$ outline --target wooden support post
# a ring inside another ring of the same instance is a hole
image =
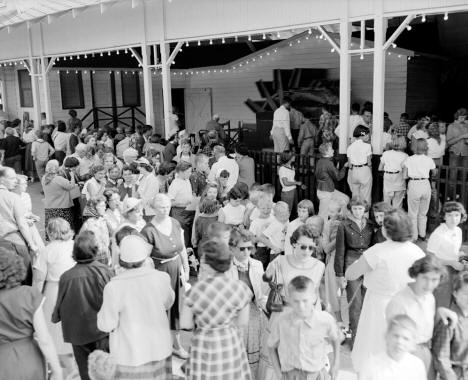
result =
[[[152,82],[152,78],[150,66],[150,60],[151,48],[150,46],[142,45],[142,66],[143,74],[144,96],[145,112],[146,120],[146,124],[151,125],[154,129],[155,118],[154,114],[153,99]]]
[[[339,154],[345,154],[348,146],[350,102],[351,82],[351,57],[349,53],[350,35],[350,29],[348,17],[346,11],[346,16],[340,20],[340,76],[339,99],[340,103],[339,108]]]
[[[172,100],[171,91],[170,65],[171,63],[168,64],[169,50],[169,44],[165,43],[160,43],[161,65],[162,80],[163,100],[164,122],[164,136],[168,138],[170,137],[171,129]]]
[[[42,82],[44,97],[44,110],[46,114],[46,120],[47,124],[52,124],[53,122],[51,102],[50,93],[50,89],[48,72],[47,67],[47,60],[43,55],[40,59],[41,65],[41,72]]]
[[[373,77],[373,109],[372,142],[373,154],[382,154],[383,118],[385,99],[384,100],[385,84],[385,58],[386,52],[383,48],[386,37],[387,21],[383,16],[383,11],[382,0],[379,0],[380,6],[378,6],[374,20],[374,54]]]
[[[31,29],[27,27],[29,51],[29,66],[30,70],[32,92],[33,102],[33,112],[34,128],[37,129],[40,127],[41,117],[41,108],[39,88],[38,77],[38,72],[37,61],[34,57],[33,59],[32,39]]]

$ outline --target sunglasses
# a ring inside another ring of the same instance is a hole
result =
[[[298,247],[302,250],[307,250],[307,249],[311,251],[314,251],[316,248],[316,246],[312,245],[308,246],[310,245],[298,245]]]
[[[239,250],[242,251],[248,251],[246,250],[251,251],[255,248],[251,246],[247,246],[249,247],[239,247]]]

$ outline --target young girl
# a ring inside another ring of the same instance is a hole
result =
[[[244,217],[245,210],[245,206],[241,204],[241,202],[243,195],[238,188],[235,187],[229,191],[228,196],[228,203],[224,207],[220,209],[219,214],[218,220],[223,223],[233,226],[238,226],[242,225]]]
[[[285,239],[285,246],[284,251],[286,256],[292,253],[292,247],[290,242],[290,238],[295,230],[300,226],[306,223],[307,219],[315,214],[314,204],[308,199],[304,199],[298,203],[297,208],[297,213],[298,217],[289,223],[288,226]]]
[[[427,247],[427,251],[433,254],[440,259],[443,265],[445,265],[447,272],[447,277],[439,286],[435,292],[437,306],[449,307],[450,301],[452,290],[453,277],[458,271],[463,270],[463,265],[460,261],[460,257],[464,254],[460,251],[462,243],[462,231],[458,224],[465,222],[467,218],[466,212],[462,204],[455,202],[448,202],[443,205],[442,214],[444,222],[437,227],[430,236]]]
[[[208,240],[208,236],[207,231],[210,224],[218,220],[218,216],[219,204],[216,199],[205,198],[200,204],[199,209],[199,214],[195,217],[194,222],[194,233],[192,236],[192,244],[194,248],[198,246],[205,241]]]
[[[279,180],[282,188],[281,196],[281,200],[287,203],[290,210],[294,210],[294,208],[297,203],[297,191],[296,186],[301,186],[302,182],[295,180],[295,170],[293,166],[295,159],[295,153],[288,151],[284,151],[280,156],[280,167],[278,171]]]
[[[347,152],[349,170],[348,173],[348,181],[353,197],[359,197],[365,200],[369,204],[371,203],[372,181],[371,161],[372,157],[372,149],[369,143],[370,133],[369,128],[359,124],[354,130],[353,135],[356,140],[348,147]]]
[[[258,240],[258,238],[274,219],[271,213],[273,204],[269,196],[265,193],[261,193],[258,198],[257,203],[257,207],[260,212],[259,216],[250,223],[249,230],[254,236],[254,241],[257,245],[256,257],[268,257],[269,253],[268,249],[265,244]]]
[[[415,346],[416,322],[406,315],[398,315],[389,321],[385,337],[385,351],[380,353],[376,353],[369,358],[358,375],[358,380],[427,380],[426,373],[423,362],[411,353]]]
[[[382,154],[379,167],[379,171],[383,171],[384,173],[383,198],[386,203],[390,204],[395,208],[401,208],[406,190],[406,186],[405,179],[403,175],[403,163],[409,156],[404,152],[406,148],[406,141],[404,137],[398,137],[394,135],[389,145],[389,149]]]
[[[444,156],[446,148],[446,137],[445,133],[441,134],[440,130],[441,128],[437,122],[429,124],[428,131],[429,138],[427,139],[428,149],[427,155],[434,160],[436,166],[440,166],[442,163],[442,157]],[[445,125],[443,128],[445,129]]]
[[[405,178],[409,178],[408,187],[408,213],[413,225],[413,241],[419,238],[422,242],[426,240],[426,236],[427,214],[429,207],[431,196],[431,184],[429,179],[435,168],[434,161],[426,155],[427,151],[427,140],[422,138],[415,140],[414,146],[414,155],[407,158],[403,164],[403,172]]]
[[[181,149],[180,154],[175,156],[174,159],[176,162],[180,162],[184,161],[192,165],[193,166],[195,166],[195,158],[191,151],[191,144],[189,139],[183,139],[180,144]]]

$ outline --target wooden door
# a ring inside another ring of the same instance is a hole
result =
[[[185,122],[187,133],[197,133],[206,127],[206,123],[212,118],[212,93],[211,88],[194,88],[185,90]]]

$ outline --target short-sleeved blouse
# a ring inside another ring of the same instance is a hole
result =
[[[62,274],[69,269],[73,267],[76,263],[72,256],[74,240],[69,240],[67,241],[54,241],[39,251],[37,259],[34,264],[34,268],[46,274],[46,281],[51,281],[58,282]]]
[[[248,288],[246,284],[239,280],[228,277],[226,274],[215,274],[199,281],[192,287],[187,296],[186,303],[192,310],[196,323],[199,328],[205,328],[224,327],[230,325],[233,320],[238,314],[252,299],[252,293]]]
[[[144,227],[141,232],[147,242],[153,246],[151,254],[151,257],[161,259],[169,259],[180,253],[184,247],[181,232],[182,230],[179,222],[175,219],[171,217],[172,226],[170,235],[166,235],[163,233],[151,222]]]
[[[374,292],[387,296],[392,296],[396,293],[404,288],[406,284],[412,281],[408,274],[409,267],[417,260],[425,256],[424,252],[416,245],[411,242],[395,242],[387,239],[387,241],[376,244],[365,251],[363,255],[372,270],[364,275],[364,286]]]

